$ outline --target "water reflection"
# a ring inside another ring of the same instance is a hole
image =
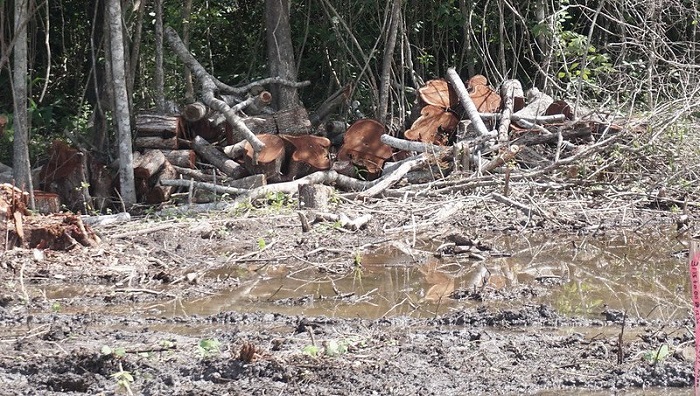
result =
[[[687,258],[672,254],[685,247],[670,234],[659,231],[643,235],[632,232],[609,237],[589,237],[522,235],[483,235],[479,238],[492,247],[492,255],[480,260],[461,255],[436,257],[435,253],[440,241],[423,241],[415,248],[394,240],[373,251],[363,253],[360,266],[353,266],[353,257],[340,255],[335,261],[319,263],[301,259],[279,263],[253,262],[222,266],[206,276],[223,279],[240,278],[240,286],[216,292],[207,297],[147,306],[147,313],[157,315],[214,314],[224,311],[267,311],[294,314],[372,318],[403,315],[418,317],[431,317],[459,308],[488,304],[500,306],[519,305],[524,302],[549,304],[563,314],[598,316],[604,308],[626,311],[631,315],[656,319],[686,318],[690,309],[687,288]],[[70,298],[70,289],[45,290],[48,299]]]

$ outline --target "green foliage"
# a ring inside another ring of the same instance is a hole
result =
[[[113,374],[111,376],[116,382],[117,387],[117,391],[124,392],[128,395],[134,395],[131,389],[131,385],[135,380],[130,372],[124,370],[121,363],[119,365],[120,371]]]
[[[671,355],[671,351],[668,345],[664,344],[658,348],[654,350],[646,351],[643,356],[644,360],[645,360],[651,364],[656,364],[665,360],[669,356]]]
[[[354,349],[366,347],[366,341],[359,337],[351,337],[351,338],[336,340],[338,339],[334,339],[323,341],[322,347],[314,345],[307,345],[302,349],[302,353],[314,357],[324,356],[331,357],[336,357],[347,353]]]
[[[106,345],[104,345],[101,349],[100,351],[103,356],[106,356],[115,358],[120,359],[124,358],[126,354],[126,350],[122,347],[112,348]]]
[[[197,346],[201,358],[206,358],[215,355],[219,355],[220,351],[221,344],[219,340],[215,338],[206,338],[201,340],[200,340]]]

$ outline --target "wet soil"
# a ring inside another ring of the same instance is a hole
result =
[[[693,377],[693,324],[684,272],[686,257],[682,242],[662,253],[677,263],[679,276],[660,282],[669,295],[650,305],[619,303],[615,292],[596,297],[596,303],[552,298],[573,282],[576,270],[559,271],[555,264],[514,269],[506,265],[519,256],[535,257],[545,241],[526,251],[501,242],[505,236],[536,235],[555,245],[570,246],[580,257],[586,253],[580,241],[626,240],[636,234],[676,234],[677,213],[642,201],[626,202],[624,207],[578,195],[561,205],[561,196],[537,200],[540,208],[550,208],[549,216],[529,217],[518,210],[497,205],[483,197],[453,196],[446,200],[389,198],[362,204],[341,201],[332,210],[352,218],[368,213],[374,217],[362,230],[348,230],[330,222],[314,223],[310,232],[303,232],[293,202],[269,202],[261,208],[220,209],[201,214],[149,213],[123,224],[95,227],[103,242],[96,248],[77,247],[67,252],[14,249],[0,255],[0,393],[10,395],[108,394],[179,395],[220,394],[404,395],[497,394],[605,394],[640,390],[645,394],[690,393]],[[603,257],[598,278],[612,289],[642,290],[629,279],[605,277],[611,257]],[[406,273],[412,271],[421,276],[418,284],[397,275],[372,285],[372,274],[382,270]],[[269,279],[293,280],[301,284],[279,282],[260,289]],[[625,252],[619,262],[634,265]],[[587,293],[580,281],[573,293]],[[642,293],[629,293],[633,300],[642,300]],[[460,254],[454,246],[472,246]],[[474,271],[485,262],[487,271]]]

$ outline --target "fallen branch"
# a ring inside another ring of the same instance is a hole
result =
[[[350,219],[347,215],[343,214],[338,215],[330,213],[316,213],[314,217],[314,222],[326,221],[333,222],[337,222],[341,227],[352,231],[356,231],[360,229],[366,225],[372,218],[372,214],[366,214],[359,217],[353,220]]]
[[[215,97],[215,93],[219,87],[217,83],[218,80],[214,79],[192,55],[187,49],[175,31],[170,27],[166,27],[165,32],[165,37],[173,50],[184,64],[191,70],[193,74],[199,81],[202,88],[202,101],[211,108],[218,111],[223,114],[228,122],[232,127],[242,138],[250,143],[256,153],[260,152],[264,148],[264,144],[255,136],[231,107],[222,100]]]
[[[475,128],[480,135],[487,135],[489,132],[482,119],[462,80],[457,73],[454,68],[448,68],[446,79],[451,84],[467,113]]]
[[[497,193],[492,192],[491,197],[496,201],[507,205],[515,208],[523,212],[527,216],[529,217],[533,215],[537,215],[541,217],[547,217],[542,211],[537,208],[530,207],[515,201]]]
[[[243,194],[248,192],[250,190],[239,188],[223,186],[212,183],[191,180],[177,179],[174,180],[162,180],[161,183],[166,186],[170,186],[185,187],[189,188],[192,186],[196,188],[202,189],[213,192],[221,194],[231,194],[238,195]]]

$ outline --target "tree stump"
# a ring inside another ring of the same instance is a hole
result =
[[[298,188],[299,196],[299,209],[314,209],[320,211],[327,211],[329,208],[329,203],[336,190],[332,187],[321,184],[300,184]]]

